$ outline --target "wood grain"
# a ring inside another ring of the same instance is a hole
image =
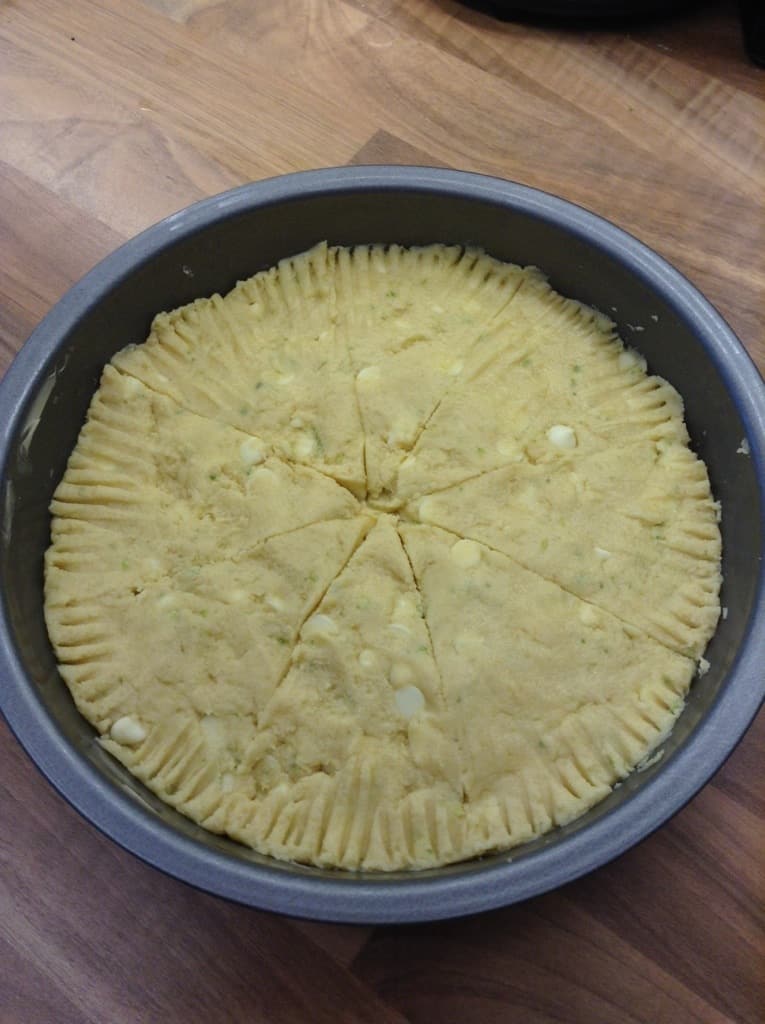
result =
[[[669,258],[713,300],[765,369],[765,74],[746,63],[734,3],[711,2],[684,16],[605,30],[560,28],[498,21],[479,6],[440,0],[119,0],[14,0],[0,7],[0,372],[50,305],[95,262],[132,234],[187,203],[250,179],[316,166],[384,162],[453,166],[501,175],[560,194],[612,219]],[[42,779],[4,726],[0,726],[0,1024],[165,1021],[357,1021],[683,1024],[687,1022],[756,1022],[765,1018],[764,719],[760,717],[725,767],[683,812],[637,848],[587,878],[525,904],[461,921],[402,929],[350,928],[270,917],[196,892],[137,861],[86,824]]]

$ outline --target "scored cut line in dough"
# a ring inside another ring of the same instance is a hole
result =
[[[523,801],[516,772],[539,788],[551,787],[545,811],[559,822],[568,814],[574,816],[603,795],[603,787],[613,784],[613,773],[628,764],[636,743],[658,742],[674,719],[673,706],[693,673],[693,661],[668,651],[645,634],[627,629],[610,613],[581,604],[580,600],[483,545],[469,560],[455,558],[454,536],[432,526],[402,525],[402,532],[424,600],[426,616],[432,615],[434,648],[451,702],[465,712],[460,717],[467,756],[464,765],[464,786],[470,805],[467,814],[490,815],[493,829],[508,822]],[[591,741],[571,750],[569,731],[587,720],[613,717],[621,721],[626,733],[611,753]],[[590,674],[605,646],[613,665],[607,681]],[[506,689],[490,685],[501,665],[513,668]],[[496,800],[503,802],[505,815],[494,816]],[[536,763],[541,749],[551,763]],[[571,686],[572,675],[580,679]]]
[[[346,350],[334,344],[333,278],[326,243],[238,284],[225,296],[216,295],[154,318],[149,339],[142,345],[128,347],[114,357],[115,366],[196,411],[263,438],[280,457],[321,469],[360,497],[364,487],[361,433],[353,381]]]
[[[473,535],[458,532],[438,523],[428,523],[439,531],[451,536],[455,542],[465,541],[507,559],[515,564],[518,568],[557,589],[585,605],[591,606],[597,613],[605,613],[617,620],[628,630],[653,641],[672,653],[688,660],[690,666],[694,666],[696,661],[690,652],[679,649],[659,636],[655,636],[643,626],[637,625],[632,621],[619,615],[614,609],[598,602],[597,600],[585,598],[568,588],[558,580],[545,575],[537,569],[527,565],[507,552],[500,549]],[[422,525],[422,521],[414,516],[407,524],[405,520],[403,525]]]
[[[411,503],[406,510],[410,519],[419,519],[488,545],[587,601],[599,605],[673,649],[698,660],[719,614],[719,536],[716,506],[708,496],[708,484],[703,467],[685,447],[657,451],[652,444],[633,444],[614,453],[609,449],[582,454],[570,464],[568,457],[540,465],[522,461],[482,474]],[[505,520],[487,518],[483,511],[495,507],[505,493],[513,493],[513,515]],[[681,500],[666,493],[667,481],[684,482],[688,494]],[[556,503],[552,514],[547,513],[553,499]]]

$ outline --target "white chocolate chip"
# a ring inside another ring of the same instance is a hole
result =
[[[577,438],[574,430],[568,426],[557,424],[551,427],[547,433],[548,440],[556,447],[563,449],[574,449],[577,445]]]
[[[248,481],[252,482],[256,481],[261,484],[268,483],[274,484],[277,480],[277,475],[273,470],[264,465],[255,468],[248,478]]]
[[[375,365],[370,365],[359,370],[357,374],[357,378],[358,383],[368,385],[378,382],[381,377],[381,373],[379,367]]]
[[[504,439],[497,442],[496,449],[498,454],[504,458],[514,458],[519,461],[522,457],[522,454],[516,442]]]
[[[145,729],[138,719],[132,716],[123,716],[116,720],[111,727],[110,732],[111,738],[116,742],[122,745],[133,746],[137,745],[146,739],[147,733]]]
[[[479,564],[481,557],[481,547],[474,541],[466,539],[461,539],[452,546],[450,553],[452,560],[460,567],[465,569],[474,567]]]
[[[311,436],[307,434],[303,434],[294,442],[294,451],[297,458],[305,458],[309,456],[313,453],[316,446],[315,439]]]
[[[367,669],[371,669],[375,667],[377,663],[377,657],[374,651],[370,649],[365,649],[360,652],[358,660],[362,668]]]
[[[239,588],[235,589],[230,591],[229,594],[229,599],[234,602],[242,602],[246,600],[250,596],[246,590]]]
[[[435,520],[436,502],[432,497],[424,497],[419,503],[417,511],[419,520],[423,522],[431,522]]]
[[[128,398],[136,397],[144,389],[140,381],[133,377],[123,377],[122,386],[124,396]]]
[[[700,678],[707,674],[711,667],[711,663],[707,659],[702,656],[698,661],[698,674]]]
[[[294,374],[281,374],[277,376],[277,382],[279,385],[286,386],[290,384],[294,379]]]
[[[466,631],[458,634],[454,641],[454,648],[458,653],[468,655],[474,652],[484,644],[483,638],[478,634]]]
[[[592,606],[588,604],[584,604],[580,607],[579,616],[581,622],[586,625],[595,625],[599,620],[598,614]]]
[[[619,354],[617,361],[619,368],[624,370],[629,369],[635,365],[636,361],[634,356],[631,351],[625,350]]]
[[[296,415],[291,418],[290,422],[290,426],[296,429],[301,429],[304,425],[304,420],[299,416]]]
[[[262,444],[257,438],[252,437],[241,443],[239,451],[241,459],[246,466],[252,466],[261,464],[266,459]]]
[[[386,442],[389,447],[395,447],[404,448],[412,443],[416,434],[417,428],[417,424],[413,416],[406,414],[402,414],[396,420],[385,438]]]
[[[606,549],[596,546],[594,549],[595,554],[598,559],[605,560],[611,557],[611,552]]]
[[[415,599],[410,595],[402,595],[397,599],[393,614],[394,621],[398,621],[416,616],[418,613]]]
[[[175,595],[171,593],[162,593],[157,600],[157,607],[165,609],[174,607],[177,603]]]
[[[411,635],[411,630],[407,626],[402,623],[398,622],[394,622],[388,625],[388,630],[404,635]]]
[[[396,691],[395,696],[395,702],[400,713],[407,719],[411,718],[425,707],[425,699],[423,694],[417,686],[408,685]]]
[[[286,606],[284,601],[279,597],[275,595],[267,595],[265,598],[265,603],[273,610],[277,612],[283,612]]]
[[[448,370],[449,375],[453,376],[457,376],[461,374],[464,368],[464,364],[463,360],[459,359],[452,363]]]
[[[390,673],[390,681],[393,686],[397,687],[404,687],[412,683],[414,679],[414,673],[408,664],[401,662],[397,662],[392,667]]]
[[[307,637],[327,636],[337,634],[338,628],[335,622],[331,617],[321,613],[317,613],[307,620],[303,628],[303,635]]]
[[[229,793],[233,791],[235,784],[235,778],[232,773],[226,772],[221,778],[221,791],[224,793]]]

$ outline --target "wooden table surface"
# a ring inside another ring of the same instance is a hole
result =
[[[713,3],[674,19],[601,31],[509,24],[448,0],[6,0],[0,3],[0,371],[44,313],[79,276],[126,237],[194,200],[250,180],[308,167],[373,162],[439,164],[491,173],[550,190],[610,218],[672,260],[716,305],[765,368],[765,74],[746,61],[734,3]],[[765,1020],[763,716],[721,772],[682,813],[642,845],[591,876],[522,905],[460,921],[405,928],[353,928],[292,921],[234,906],[165,877],[122,851],[82,820],[45,783],[4,726],[0,726],[0,1020],[3,1024],[105,1022],[524,1022],[750,1022]]]

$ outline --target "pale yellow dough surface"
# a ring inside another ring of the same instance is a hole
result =
[[[46,555],[46,620],[62,675],[104,747],[159,796],[196,821],[275,857],[351,870],[423,869],[514,846],[580,816],[661,744],[673,725],[719,615],[720,516],[703,463],[690,451],[679,394],[622,344],[608,319],[554,292],[538,270],[505,264],[459,246],[330,248],[322,244],[214,297],[156,317],[148,341],[121,351],[107,368],[52,504],[52,543]]]

